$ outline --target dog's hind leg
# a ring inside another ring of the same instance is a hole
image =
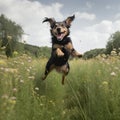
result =
[[[62,78],[62,85],[64,85],[65,76],[67,75],[63,75]]]
[[[42,80],[45,80],[48,75],[54,68],[54,64],[53,64],[48,67],[47,65],[44,73],[44,75],[42,76]]]
[[[67,62],[65,69],[63,70],[62,81],[62,85],[64,85],[64,81],[66,76],[69,72],[70,68],[68,63]]]
[[[45,80],[46,78],[49,73],[49,72],[46,68],[44,75],[43,77],[42,75],[42,80]]]
[[[54,66],[52,58],[50,58],[47,63],[46,66],[46,67],[43,77],[42,75],[42,80],[45,80],[48,75],[55,67],[55,64]]]

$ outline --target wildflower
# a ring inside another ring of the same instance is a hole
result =
[[[34,89],[38,91],[40,89],[38,87],[34,87],[36,88]]]
[[[16,105],[16,99],[14,97],[14,100],[12,96],[9,100],[9,103],[14,105],[15,103]]]
[[[41,106],[45,105],[41,103],[40,106]]]
[[[115,49],[114,48],[112,52],[111,50],[111,55],[114,56],[118,55],[117,54]]]
[[[104,85],[108,85],[108,82],[107,81],[103,81],[102,84]]]
[[[117,67],[115,67],[115,70],[119,70],[119,68]]]
[[[0,69],[3,70],[6,68],[1,67]]]
[[[31,65],[29,68],[30,69],[32,69]]]
[[[4,60],[0,60],[0,65],[6,65],[6,62]]]
[[[16,69],[9,68],[9,72],[13,73],[17,73],[19,71]]]
[[[30,69],[27,69],[27,72],[30,72]]]
[[[15,50],[13,53],[14,56],[17,56],[18,54],[17,50],[16,52]]]
[[[45,99],[47,97],[43,95],[42,94],[41,99]]]
[[[6,94],[5,93],[2,97],[2,99],[8,99],[8,95]]]
[[[6,71],[4,72],[9,72],[9,69],[7,68],[3,69]]]
[[[16,61],[12,61],[17,64],[19,62]]]
[[[66,113],[65,109],[62,113],[64,116]]]
[[[16,97],[14,96],[9,99],[13,100],[16,100]]]
[[[115,72],[111,72],[110,75],[112,76],[116,76],[116,73]]]
[[[54,103],[51,99],[49,102],[54,106],[55,106],[55,101]]]
[[[8,35],[7,38],[9,40],[13,39],[12,38],[12,36]]]
[[[13,88],[13,92],[17,92],[17,88]]]
[[[23,81],[21,78],[20,83],[24,83],[24,79]]]
[[[51,120],[54,120],[54,117],[51,117]]]
[[[22,65],[24,65],[24,62],[21,62]]]
[[[36,78],[34,76],[30,76],[27,78],[32,79],[34,80]]]

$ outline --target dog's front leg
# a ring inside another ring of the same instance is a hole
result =
[[[73,57],[77,57],[81,58],[82,56],[82,54],[78,53],[74,48],[71,50],[71,54]]]
[[[61,45],[55,44],[51,47],[53,47],[54,53],[56,55],[59,57],[64,56],[64,54],[61,49],[64,47]]]
[[[59,47],[58,49],[57,47],[56,52],[57,56],[59,57],[64,56],[64,54]]]
[[[70,42],[64,47],[66,47],[73,57],[80,57],[78,58],[82,57],[82,54],[78,53],[74,48],[72,44],[72,42]]]

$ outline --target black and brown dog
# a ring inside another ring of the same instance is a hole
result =
[[[48,74],[54,69],[56,69],[58,72],[63,73],[62,80],[62,84],[64,84],[64,81],[65,77],[68,73],[70,69],[69,65],[68,60],[70,56],[71,55],[75,57],[82,57],[82,55],[77,52],[74,48],[70,37],[68,37],[70,33],[70,30],[69,29],[71,25],[71,22],[74,20],[75,16],[75,15],[68,17],[67,19],[62,22],[57,22],[52,18],[48,18],[46,17],[43,22],[49,22],[50,24],[51,30],[50,30],[52,37],[52,49],[51,56],[46,65],[46,69],[43,77],[41,78],[44,80],[45,80]]]

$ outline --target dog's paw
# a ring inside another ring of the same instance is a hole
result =
[[[64,53],[59,49],[58,50],[57,48],[56,53],[58,57],[64,56]]]

